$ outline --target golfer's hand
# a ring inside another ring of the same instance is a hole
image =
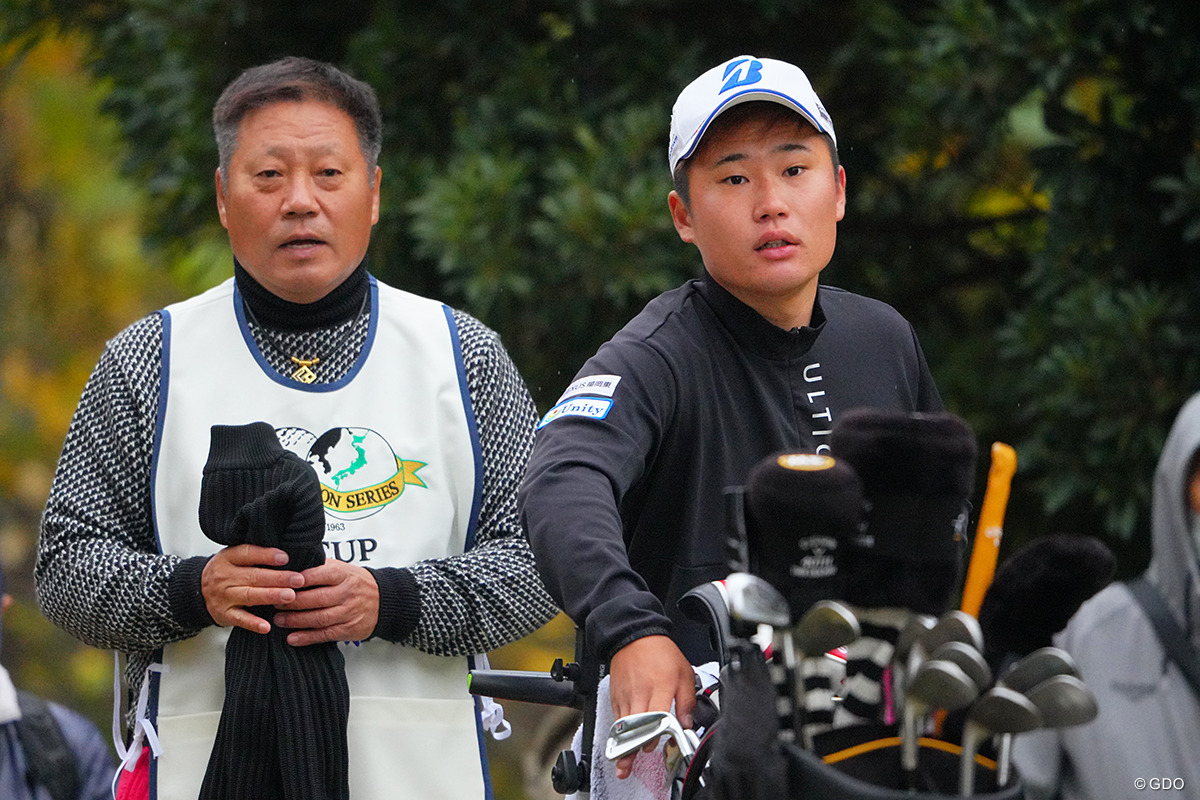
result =
[[[303,571],[304,589],[296,593],[292,601],[276,604],[281,611],[274,616],[274,624],[282,628],[296,629],[287,636],[288,643],[297,647],[330,641],[364,641],[372,635],[378,622],[379,604],[379,589],[374,577],[368,570],[330,558],[322,565]]]
[[[304,585],[304,578],[298,573],[272,568],[286,565],[289,556],[282,550],[243,544],[222,549],[215,554],[204,567],[201,578],[201,589],[208,612],[218,625],[240,627],[255,633],[265,634],[271,629],[271,623],[246,609],[255,606],[268,606],[294,601],[297,588]]]
[[[618,651],[612,658],[610,664],[610,690],[614,719],[647,711],[670,711],[674,701],[675,715],[684,728],[692,728],[695,699],[695,674],[690,664],[670,638],[661,634],[638,639]],[[631,774],[635,754],[631,754],[616,760],[616,776],[622,780]],[[643,750],[652,751],[657,743],[651,742]]]

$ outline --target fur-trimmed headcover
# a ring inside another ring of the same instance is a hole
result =
[[[1005,663],[1052,644],[1053,635],[1064,629],[1067,623],[1083,603],[1107,585],[1114,576],[1117,561],[1110,549],[1100,540],[1088,536],[1057,533],[1039,537],[1024,545],[1003,561],[996,572],[981,605],[979,618],[984,637],[985,657],[998,673]]]
[[[859,409],[841,415],[830,436],[832,455],[850,464],[861,479],[867,504],[866,523],[845,554],[845,600],[861,607],[903,607],[925,614],[939,615],[947,609],[961,575],[969,501],[974,483],[977,448],[973,432],[966,422],[952,413],[912,413]]]
[[[863,487],[850,464],[829,456],[789,452],[781,452],[763,459],[750,471],[745,489],[746,528],[751,572],[764,578],[783,594],[788,601],[792,619],[797,621],[811,605],[819,600],[840,598],[843,590],[842,552],[859,533],[864,511]]]

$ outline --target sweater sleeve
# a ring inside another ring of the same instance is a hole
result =
[[[130,326],[108,342],[84,389],[67,434],[41,524],[35,568],[36,593],[44,614],[58,625],[91,646],[128,652],[153,650],[165,644],[192,636],[205,624],[207,613],[196,609],[189,591],[198,591],[198,570],[180,572],[180,576],[195,588],[176,587],[174,604],[171,587],[180,558],[158,554],[151,516],[151,469],[162,350],[162,318],[155,313]],[[183,606],[193,609],[186,622],[176,613]]]
[[[406,569],[385,569],[375,572],[381,588],[381,604],[393,615],[390,624],[381,616],[380,635],[437,655],[467,655],[491,650],[529,634],[550,620],[559,611],[541,584],[529,545],[517,516],[516,497],[532,445],[537,413],[523,380],[494,332],[464,312],[453,312],[460,339],[471,405],[478,429],[483,467],[482,495],[474,545],[465,553],[447,558],[421,561]],[[419,606],[414,604],[411,591],[418,592]],[[406,624],[414,627],[405,636]]]
[[[573,386],[581,386],[578,394],[570,388],[540,428],[520,498],[520,511],[544,580],[551,594],[576,623],[584,625],[587,640],[604,662],[628,643],[645,636],[671,633],[671,624],[662,604],[629,560],[620,509],[623,499],[633,492],[650,467],[672,417],[677,391],[673,373],[659,354],[641,343],[613,341],[605,345],[580,371]],[[592,398],[584,384],[589,379],[609,383],[611,395]]]

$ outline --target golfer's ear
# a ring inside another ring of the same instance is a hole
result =
[[[681,239],[688,243],[694,243],[695,237],[691,221],[689,208],[677,191],[672,190],[668,196],[668,203],[673,223]]]

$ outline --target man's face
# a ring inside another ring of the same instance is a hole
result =
[[[681,239],[697,245],[709,274],[733,295],[782,328],[807,324],[809,319],[796,313],[810,314],[820,272],[831,259],[836,239],[836,223],[843,218],[845,206],[845,172],[839,167],[835,175],[831,155],[820,134],[795,114],[780,118],[751,114],[722,130],[712,130],[697,149],[689,169],[690,208],[672,191],[669,200],[674,222]]]
[[[230,159],[227,186],[218,169],[216,177],[217,203],[221,223],[227,230],[234,255],[255,280],[278,297],[297,303],[314,303],[342,283],[366,255],[372,226],[378,221],[380,170],[376,166],[373,186],[352,118],[336,107],[319,101],[277,102],[246,114],[239,127],[237,146]]]

